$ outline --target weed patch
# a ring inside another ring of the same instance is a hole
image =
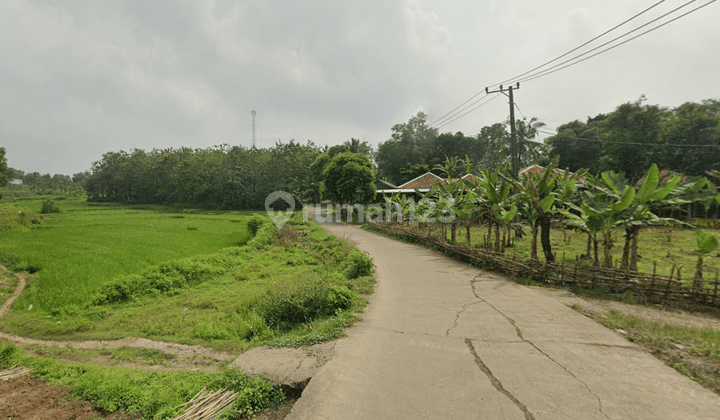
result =
[[[0,342],[0,370],[17,364],[26,367],[35,375],[50,384],[71,387],[75,396],[89,401],[108,413],[122,411],[127,413],[140,412],[144,418],[154,419],[171,418],[177,415],[184,409],[179,407],[188,401],[204,387],[214,390],[223,389],[230,389],[238,393],[238,398],[232,406],[222,414],[224,419],[235,419],[252,415],[281,404],[285,399],[285,395],[280,385],[273,385],[258,377],[252,377],[235,370],[227,370],[221,374],[213,373],[146,371],[117,367],[109,367],[70,363],[30,356],[10,344]]]

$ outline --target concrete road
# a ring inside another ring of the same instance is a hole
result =
[[[347,331],[347,337],[336,342],[335,355],[312,379],[287,420],[352,419],[583,419],[720,419],[720,397],[680,374],[626,339],[558,302],[499,276],[451,260],[435,252],[370,233],[353,226],[333,224],[324,226],[331,233],[348,238],[373,258],[377,267],[378,284],[361,322]]]

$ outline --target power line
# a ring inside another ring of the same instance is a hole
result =
[[[493,86],[504,83],[510,80],[516,79],[541,68],[562,58],[598,39],[631,21],[664,2],[666,0],[662,0],[657,3],[644,10],[619,24],[597,36],[573,49],[541,65],[532,69],[512,78],[496,84],[492,84],[489,86]],[[436,125],[448,117],[452,118],[451,114],[456,114],[463,111],[459,109],[482,93],[484,91],[480,91],[464,102],[454,108],[443,116],[429,124],[429,126]],[[478,99],[482,100],[483,98]]]
[[[716,147],[720,148],[720,145],[714,144],[678,144],[656,143],[625,142],[609,141],[597,138],[597,139],[579,137],[575,136],[567,136],[572,139],[584,141],[601,142],[608,144],[632,145],[651,146],[681,147]],[[554,136],[558,135],[560,133],[553,133],[541,130],[538,130],[538,132],[549,135]]]
[[[618,47],[675,21],[709,5],[718,0],[712,0],[687,12],[680,15],[626,40],[579,60],[579,58],[620,39],[669,15],[698,0],[692,0],[640,26],[594,48],[581,54],[553,66],[530,75],[519,80],[516,82],[524,82],[537,79],[577,64]],[[614,27],[562,55],[516,77],[521,77],[572,53],[632,20],[652,9],[666,0],[662,0]],[[483,99],[487,96],[481,98],[462,109],[458,111],[457,110],[484,92],[480,91],[442,117],[429,125],[434,125],[450,116],[449,119],[436,128],[440,128],[450,123],[459,119],[488,102],[482,104],[461,115],[456,115],[459,113]],[[507,79],[504,83],[513,79]]]
[[[503,84],[508,82],[513,81],[527,74],[535,71],[568,55],[587,45],[609,33],[631,21],[649,11],[662,3],[667,0],[661,0],[653,5],[628,19],[608,30],[584,43],[561,55],[534,68],[512,78],[502,81],[497,84]]]
[[[468,135],[471,134],[478,133],[483,130],[481,128],[480,130],[476,130],[468,133],[464,133]],[[510,118],[509,114],[505,119],[505,121],[509,120]]]
[[[456,110],[472,100],[473,99],[485,91],[480,91],[464,102],[456,107],[452,110],[440,118],[428,125],[432,126],[444,119],[449,115],[455,112],[455,110]],[[482,98],[478,99],[481,100]]]
[[[531,75],[517,81],[520,82],[525,82],[539,78],[556,72],[584,61],[625,44],[646,34],[660,28],[681,18],[713,3],[718,0],[712,0],[705,4],[700,6],[659,25],[626,40],[582,59],[563,66],[561,65],[568,63],[617,40],[636,31],[641,28],[646,26],[698,0],[692,0],[671,11],[645,24],[607,42],[584,53],[537,73]]]
[[[480,98],[461,109],[457,111],[452,111],[445,116],[441,118],[430,124],[428,125],[431,126],[431,127],[438,124],[443,124],[447,122],[448,121],[441,121],[445,119],[446,119],[447,115],[452,113],[456,114],[463,111],[472,106],[476,104],[489,95],[486,93],[485,96],[480,97]],[[468,102],[474,98],[481,93],[485,93],[486,92],[480,92],[474,96],[464,103],[459,106],[461,106]],[[447,118],[452,118],[455,116],[451,116]],[[456,109],[458,108],[460,107],[456,107]]]
[[[499,92],[497,95],[493,96],[489,99],[475,107],[466,112],[465,113],[455,117],[455,118],[448,121],[447,121],[440,126],[434,127],[438,129],[459,119],[473,111],[490,102],[500,96]]]

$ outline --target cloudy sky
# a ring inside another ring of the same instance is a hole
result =
[[[279,140],[334,145],[356,137],[375,145],[390,138],[391,127],[424,110],[431,123],[488,85],[518,75],[577,46],[657,2],[653,0],[554,1],[436,0],[315,0],[299,1],[237,0],[158,1],[0,0],[0,146],[6,147],[9,166],[29,172],[73,174],[87,169],[107,151],[180,147],[204,148],[220,144],[251,145],[251,110],[256,110],[257,147],[271,146]],[[720,1],[632,42],[557,73],[522,84],[515,97],[522,114],[542,120],[550,127],[612,110],[618,105],[646,95],[649,102],[668,106],[720,96],[720,5]],[[509,112],[506,98],[499,98],[440,130],[472,133],[483,126],[503,121]],[[669,0],[610,35],[619,35],[687,2],[683,0]],[[689,10],[711,0],[699,0],[682,10]]]

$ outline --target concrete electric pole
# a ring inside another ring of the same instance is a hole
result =
[[[514,109],[515,107],[513,95],[513,90],[519,90],[520,83],[518,82],[515,87],[511,86],[507,88],[507,94],[505,93],[506,89],[505,90],[501,84],[498,90],[490,91],[486,86],[486,94],[497,93],[502,93],[509,97],[510,113],[511,137],[511,161],[513,174],[517,177],[519,172],[518,149],[516,134]]]

